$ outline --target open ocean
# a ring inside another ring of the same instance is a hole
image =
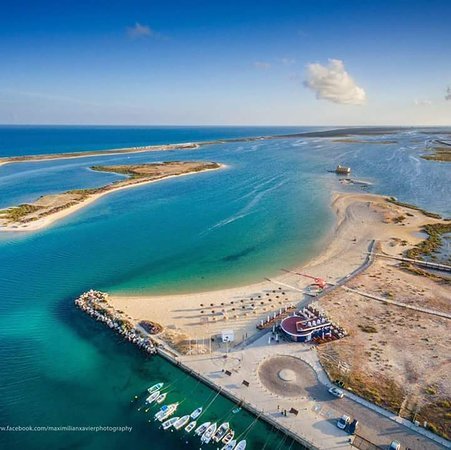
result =
[[[181,438],[182,433],[165,433],[158,429],[131,399],[159,380],[170,384],[169,401],[183,401],[178,410],[188,412],[212,399],[215,393],[160,358],[150,358],[74,308],[73,300],[82,292],[91,288],[118,293],[150,293],[191,292],[259,281],[264,277],[277,275],[282,268],[305,262],[319,251],[335,220],[329,208],[331,191],[343,188],[328,170],[340,163],[353,167],[353,177],[374,183],[367,191],[390,196],[451,217],[451,166],[419,158],[433,139],[439,137],[433,130],[403,129],[394,135],[362,136],[357,139],[397,142],[366,144],[335,142],[333,138],[299,138],[219,144],[190,150],[90,157],[86,158],[4,165],[0,167],[0,209],[36,199],[39,195],[102,185],[117,179],[117,175],[90,171],[89,167],[96,164],[125,164],[172,160],[212,160],[228,165],[225,170],[172,179],[113,193],[44,230],[28,234],[0,233],[0,426],[26,426],[132,426],[132,433],[84,432],[0,432],[0,449],[123,449],[127,447],[161,449],[199,449],[198,440]],[[147,145],[293,133],[313,130],[303,127],[0,127],[0,156],[94,150]],[[255,423],[246,436],[249,450],[300,448],[261,422]],[[234,404],[219,396],[202,418],[206,420],[230,418],[231,425],[239,434],[252,424],[254,417],[244,411],[231,415]],[[443,138],[449,139],[450,129],[440,129]]]

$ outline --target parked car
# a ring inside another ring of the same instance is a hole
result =
[[[392,441],[389,447],[389,450],[400,450],[401,446],[401,444],[397,441]]]
[[[357,428],[359,424],[358,420],[354,419],[349,425],[348,430],[349,434],[353,434],[352,435],[356,433]]]
[[[350,416],[344,415],[337,421],[337,424],[336,424],[339,429],[345,430],[346,427],[350,424],[351,420]]]
[[[344,396],[344,392],[341,390],[335,387],[332,387],[327,391],[331,394],[339,398],[343,398]]]

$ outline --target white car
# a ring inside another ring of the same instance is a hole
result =
[[[392,441],[389,447],[389,450],[400,450],[401,446],[401,444],[397,441]]]
[[[344,415],[337,421],[337,426],[338,428],[343,430],[350,424],[351,420],[350,416]]]
[[[343,398],[344,396],[344,392],[341,390],[335,387],[332,387],[327,391],[331,394],[339,398]]]

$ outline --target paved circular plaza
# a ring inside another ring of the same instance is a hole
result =
[[[258,369],[258,376],[261,383],[270,391],[275,394],[288,397],[299,396],[311,396],[318,388],[318,383],[316,375],[312,368],[308,364],[297,358],[290,356],[285,356],[274,356],[264,360],[260,365]]]

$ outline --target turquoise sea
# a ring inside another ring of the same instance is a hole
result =
[[[288,138],[266,141],[238,142],[207,146],[197,150],[101,156],[77,159],[13,164],[0,167],[0,208],[34,200],[38,196],[74,188],[98,186],[116,179],[116,175],[90,171],[93,164],[116,164],[176,160],[212,160],[228,165],[224,170],[177,178],[113,193],[45,230],[30,234],[0,233],[0,426],[27,426],[132,426],[133,432],[0,432],[0,449],[122,449],[126,447],[161,449],[198,448],[198,441],[181,439],[181,433],[164,433],[148,422],[149,415],[137,410],[138,404],[129,401],[159,380],[170,383],[169,399],[183,401],[179,409],[188,412],[213,398],[213,392],[158,357],[149,358],[74,308],[73,298],[89,288],[125,293],[191,292],[253,282],[278,273],[281,268],[301,263],[316,254],[334,223],[329,204],[331,191],[344,188],[328,170],[340,163],[352,166],[354,177],[374,183],[367,191],[389,195],[451,217],[451,165],[424,160],[419,157],[434,138],[450,139],[451,129],[404,129],[392,135],[358,137],[374,144],[335,142],[334,138]],[[91,150],[166,143],[294,133],[312,130],[304,127],[287,128],[143,127],[1,127],[0,132],[0,155],[12,155]],[[250,450],[288,448],[292,444],[259,421],[247,434]],[[243,433],[255,418],[243,411],[236,415],[230,414],[233,404],[219,396],[205,415],[205,420],[229,418],[235,430]]]

